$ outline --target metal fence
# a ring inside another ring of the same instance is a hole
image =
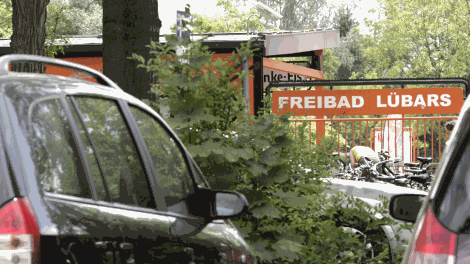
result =
[[[439,161],[450,134],[445,127],[446,123],[451,120],[457,119],[457,116],[439,116],[435,117],[411,117],[389,118],[348,118],[326,119],[293,119],[289,127],[297,137],[300,130],[299,127],[302,123],[306,126],[304,132],[308,140],[310,145],[320,143],[317,139],[323,136],[333,142],[335,151],[339,153],[348,153],[350,149],[356,146],[368,146],[377,151],[382,150],[388,150],[393,158],[400,158],[406,162],[416,162],[416,157],[432,157],[434,163]]]

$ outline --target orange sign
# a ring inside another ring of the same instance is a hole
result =
[[[90,76],[82,72],[71,70],[58,66],[47,65],[45,74],[50,74],[76,78],[83,79],[89,81],[96,82],[96,80]],[[63,60],[80,64],[91,68],[101,72],[103,71],[103,62],[102,57],[85,57],[83,58],[63,58]]]
[[[302,116],[307,115],[312,116],[335,115],[371,115],[394,114],[458,114],[463,104],[463,92],[461,88],[407,88],[405,89],[380,89],[358,90],[318,90],[286,91],[274,91],[272,94],[273,103],[272,108],[273,112],[281,115],[289,111],[296,116]]]

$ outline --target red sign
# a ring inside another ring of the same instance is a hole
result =
[[[358,90],[313,90],[291,91],[274,91],[272,94],[273,103],[272,108],[273,112],[281,115],[289,111],[296,116],[302,116],[306,115],[313,116],[336,115],[372,115],[395,114],[458,114],[463,104],[463,88],[407,88],[405,89],[380,89]]]
[[[48,74],[58,75],[62,76],[71,77],[82,79],[89,81],[96,82],[96,80],[90,76],[84,73],[68,69],[58,66],[47,65],[45,73]],[[103,71],[103,62],[102,57],[86,57],[84,58],[64,58],[63,60],[80,64],[91,68],[101,72]]]

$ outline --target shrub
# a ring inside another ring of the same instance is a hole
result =
[[[380,230],[380,224],[392,223],[390,218],[374,218],[375,213],[386,213],[386,207],[373,208],[363,202],[341,194],[331,194],[321,178],[326,176],[330,160],[325,154],[332,151],[330,142],[323,140],[322,148],[303,143],[308,136],[303,125],[299,126],[301,133],[295,138],[288,129],[289,115],[278,116],[265,110],[261,111],[257,117],[248,115],[240,81],[249,74],[240,70],[242,59],[252,57],[256,48],[249,42],[233,53],[229,61],[212,58],[212,52],[202,45],[202,40],[194,41],[177,39],[172,36],[166,36],[167,41],[164,45],[152,42],[149,48],[154,57],[147,61],[137,55],[132,56],[160,81],[151,88],[157,99],[149,104],[157,110],[166,108],[169,113],[167,121],[177,133],[205,175],[212,187],[216,189],[230,189],[243,193],[250,202],[249,213],[233,220],[263,263],[362,263],[369,251],[362,237],[344,231],[343,226],[353,227],[366,234],[368,239],[373,239],[376,252],[382,252],[373,259],[379,261],[387,259],[389,252]],[[176,56],[172,51],[178,46],[187,48],[182,55]]]

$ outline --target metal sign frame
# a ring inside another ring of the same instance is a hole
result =
[[[311,87],[320,86],[329,86],[331,91],[333,86],[348,86],[371,85],[401,85],[403,89],[405,85],[422,84],[462,84],[466,87],[463,90],[464,99],[466,99],[470,92],[469,87],[469,80],[464,78],[405,78],[401,79],[369,79],[347,80],[311,80],[289,81],[271,81],[266,88],[265,92],[268,96],[271,92],[271,88],[290,87],[310,87],[309,91]]]

